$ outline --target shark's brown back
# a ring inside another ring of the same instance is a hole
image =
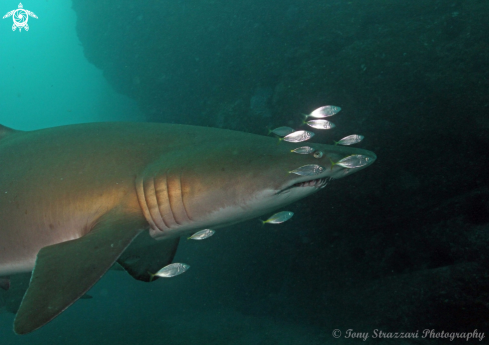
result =
[[[217,136],[222,140],[250,135],[244,133],[187,126],[141,123],[98,123],[58,127],[29,132],[16,131],[0,126],[0,276],[30,271],[35,266],[31,283],[19,310],[15,323],[15,331],[20,334],[28,333],[40,327],[55,317],[84,294],[114,263],[140,232],[149,226],[141,211],[134,184],[136,176],[147,165],[165,153],[185,148],[201,146],[215,141]],[[153,265],[171,261],[175,252],[178,238],[145,253],[147,257],[142,259],[143,265],[125,264],[133,259],[133,251],[127,252],[120,262],[136,279],[147,280],[145,260],[153,259]]]
[[[147,165],[165,153],[184,147],[199,146],[218,136],[223,139],[243,135],[238,132],[174,125],[139,123],[95,123],[58,127],[29,132],[13,131],[0,127],[0,195],[0,275],[31,270],[38,251],[45,246],[81,237],[89,231],[94,221],[121,202],[134,213],[142,216],[134,186],[134,178]]]

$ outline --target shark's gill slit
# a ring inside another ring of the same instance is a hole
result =
[[[148,178],[145,189],[146,191],[145,196],[146,194],[146,200],[149,210],[151,218],[153,222],[158,230],[163,231],[161,227],[161,222],[158,222],[157,218],[157,214],[159,214],[159,211],[157,203],[156,192],[154,182],[154,177],[153,177],[149,179]]]
[[[162,220],[163,224],[162,225],[166,228],[163,230],[168,230],[170,227],[170,225],[165,218],[165,209],[161,207],[164,207],[164,200],[162,200],[162,195],[164,195],[163,191],[161,189],[162,185],[166,187],[166,181],[163,185],[160,180],[156,180],[154,183],[157,207],[159,211],[160,216]]]
[[[182,177],[180,173],[179,177],[180,191],[180,195],[183,208],[185,212],[187,218],[189,222],[193,222],[193,220],[189,213],[187,208],[185,204],[184,198],[184,194],[182,186],[183,186],[182,181]]]
[[[181,225],[181,223],[178,219],[177,214],[175,210],[178,206],[175,202],[174,197],[175,199],[175,189],[173,185],[173,189],[171,188],[170,179],[170,175],[166,174],[167,191],[168,201],[169,207],[174,220],[177,225]]]
[[[154,195],[155,207],[156,211],[155,212],[159,217],[160,221],[156,222],[156,221],[153,216],[153,219],[158,226],[158,230],[159,228],[161,232],[162,231],[166,230],[165,227],[168,228],[168,227],[164,219],[159,206],[158,192],[154,176],[151,178],[152,182],[152,188]]]
[[[178,224],[175,219],[173,212],[171,208],[169,196],[169,190],[168,175],[166,172],[160,176],[157,181],[158,195],[158,200],[157,198],[159,208],[166,225],[170,229],[174,227],[174,226]]]
[[[160,230],[157,226],[152,217],[151,212],[149,201],[147,194],[148,194],[146,189],[145,180],[144,178],[141,178],[140,182],[137,184],[140,185],[140,190],[142,194],[142,195],[139,196],[140,203],[143,209],[143,212],[146,213],[146,218],[152,228]]]

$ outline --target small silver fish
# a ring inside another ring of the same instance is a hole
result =
[[[189,265],[182,263],[173,263],[164,267],[154,274],[151,276],[156,276],[160,277],[169,278],[179,275],[187,271],[190,267]]]
[[[269,134],[273,133],[279,136],[285,136],[295,131],[291,128],[290,127],[282,126],[283,127],[279,127],[269,131],[268,135]]]
[[[338,113],[341,109],[340,107],[331,105],[327,105],[316,109],[308,115],[306,116],[308,117],[321,118],[329,117],[334,115]]]
[[[271,216],[271,217],[264,221],[262,221],[262,224],[267,224],[265,223],[274,224],[279,224],[284,222],[290,219],[294,214],[293,212],[287,211],[281,211]]]
[[[329,121],[322,119],[318,120],[311,120],[306,122],[306,124],[313,128],[320,129],[330,129],[335,127],[335,124],[334,124]]]
[[[284,141],[291,142],[300,142],[308,140],[314,136],[314,133],[309,131],[301,130],[299,131],[294,132],[290,134],[289,134],[283,138]]]
[[[339,144],[342,145],[350,145],[355,144],[361,142],[364,138],[364,136],[355,134],[354,134],[343,138],[337,142],[335,142],[335,145]]]
[[[368,164],[371,158],[367,156],[361,155],[350,155],[333,164],[334,165],[338,165],[349,169],[356,168],[364,166]]]
[[[191,236],[186,239],[199,240],[203,240],[208,238],[214,235],[215,231],[210,229],[205,229],[195,233]]]
[[[290,151],[292,152],[300,154],[310,154],[314,152],[316,150],[311,147],[307,146],[303,146]]]
[[[308,164],[288,172],[291,173],[296,174],[302,176],[311,176],[320,174],[325,171],[325,168],[319,165],[315,164]]]

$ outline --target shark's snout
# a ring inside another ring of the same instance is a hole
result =
[[[321,179],[337,179],[361,170],[373,164],[377,158],[376,154],[367,150],[349,147],[317,144],[312,144],[311,146],[314,150],[314,154],[309,155],[306,159],[300,160],[299,156],[297,160],[292,161],[292,164],[299,164],[300,161],[317,167],[317,172],[305,175],[295,176],[294,181],[288,181],[286,188],[295,185],[306,186],[317,185],[321,182],[322,183]],[[349,166],[340,163],[350,157],[356,157],[357,163]]]
[[[287,167],[292,168],[289,172],[288,178],[284,180],[282,185],[275,191],[275,195],[280,198],[286,197],[287,203],[304,198],[324,188],[333,180],[338,179],[359,171],[373,164],[377,158],[376,154],[367,150],[343,146],[316,144],[308,144],[308,146],[314,150],[311,154],[303,155],[294,153],[298,146],[292,146],[291,156],[285,156],[287,163]],[[337,163],[350,156],[361,156],[361,166],[357,166],[348,168]],[[285,200],[285,199],[275,201],[279,204]]]

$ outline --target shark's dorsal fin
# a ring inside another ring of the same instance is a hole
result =
[[[150,236],[148,231],[145,231],[137,237],[119,258],[117,262],[133,277],[138,280],[146,282],[155,281],[158,277],[153,277],[147,272],[155,273],[163,267],[171,263],[176,253],[177,248],[179,241],[179,237],[175,238],[158,241],[154,239]]]
[[[12,134],[14,134],[22,131],[15,130],[8,127],[4,126],[0,124],[0,140]]]
[[[123,211],[113,210],[102,217],[88,234],[78,239],[64,242],[43,248],[39,251],[29,287],[24,297],[14,322],[14,331],[18,334],[25,334],[35,330],[52,320],[87,292],[104,274],[114,263],[125,249],[147,224],[140,219],[129,219],[123,216]]]

